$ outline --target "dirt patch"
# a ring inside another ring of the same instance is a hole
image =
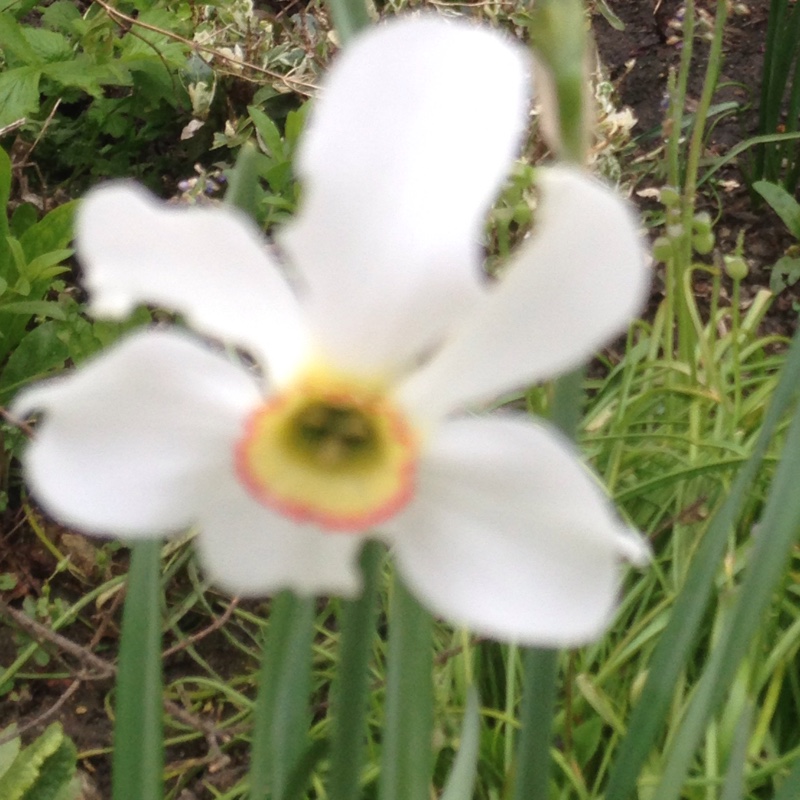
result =
[[[665,139],[662,127],[667,108],[670,73],[677,73],[682,53],[683,4],[677,0],[643,3],[638,0],[618,0],[610,5],[625,27],[618,31],[598,12],[593,19],[593,28],[600,59],[617,92],[620,103],[631,108],[638,121],[633,130],[636,150],[634,159],[654,153],[652,170],[642,173],[632,196],[645,214],[657,210],[656,202],[635,192],[665,184],[656,150]],[[723,43],[723,60],[712,108],[723,109],[712,115],[702,164],[710,166],[732,148],[756,134],[758,123],[758,103],[768,15],[767,3],[736,4],[728,18]],[[746,303],[758,289],[769,288],[771,268],[794,240],[771,209],[755,202],[746,185],[752,154],[747,151],[726,164],[700,192],[697,209],[708,210],[717,222],[715,227],[720,253],[730,253],[740,232],[745,232],[745,256],[751,268],[742,293]],[[694,55],[687,88],[685,115],[694,113],[703,87],[715,2],[698,2]],[[796,328],[799,291],[797,286],[785,290],[775,299],[761,330],[791,337]],[[700,297],[708,289],[700,280],[695,289]]]

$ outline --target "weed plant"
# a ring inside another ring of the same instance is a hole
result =
[[[686,140],[682,116],[692,52],[694,8],[686,3],[683,61],[673,83],[660,197],[662,226],[650,232],[664,292],[623,341],[600,356],[583,380],[578,440],[629,521],[648,535],[656,553],[651,567],[629,574],[617,618],[606,636],[594,645],[557,655],[529,653],[434,625],[434,786],[443,787],[466,737],[461,725],[474,686],[480,698],[475,799],[494,800],[513,796],[523,679],[533,662],[544,676],[550,664],[555,695],[548,794],[552,800],[793,800],[800,795],[800,684],[796,667],[800,642],[799,560],[791,531],[774,543],[773,572],[762,571],[766,536],[795,526],[798,517],[769,524],[782,509],[795,509],[797,492],[778,469],[795,463],[791,425],[799,357],[784,338],[760,333],[772,296],[761,290],[745,310],[740,290],[747,271],[747,242],[725,252],[715,241],[712,222],[697,210],[701,148],[717,78],[726,4],[720,1],[705,88]],[[192,161],[175,134],[195,116],[214,138],[199,138],[199,160],[223,176],[245,141],[257,138],[252,166],[261,179],[253,199],[259,222],[270,228],[294,210],[299,194],[290,165],[304,117],[303,94],[284,98],[288,84],[277,80],[253,91],[244,106],[234,106],[239,69],[212,61],[214,74],[192,83],[194,96],[180,80],[189,62],[188,42],[202,29],[211,48],[243,47],[241,61],[272,70],[281,64],[310,82],[329,54],[327,14],[313,5],[294,28],[283,19],[280,43],[265,30],[209,25],[208,10],[154,1],[136,5],[137,25],[122,33],[118,18],[98,6],[9,4],[0,8],[0,38],[5,60],[0,77],[0,128],[24,117],[19,136],[38,135],[44,186],[69,174],[89,177],[158,174],[161,153],[189,175]],[[172,542],[161,550],[168,800],[203,791],[217,800],[237,800],[247,795],[238,764],[251,738],[258,667],[276,603],[239,602],[208,589],[185,542]],[[15,458],[22,434],[8,424],[3,488],[23,526],[5,533],[10,542],[38,535],[55,562],[24,625],[11,601],[32,590],[18,574],[2,573],[2,611],[18,634],[15,657],[0,670],[0,690],[8,708],[44,683],[75,678],[42,629],[81,643],[85,669],[112,669],[113,653],[92,635],[98,614],[110,626],[124,586],[118,555],[92,545],[83,557],[21,492]],[[85,320],[70,274],[71,205],[41,215],[28,205],[15,205],[9,221],[0,217],[0,405],[22,384],[82,360],[119,334],[119,328]],[[286,776],[286,796],[328,798],[326,744],[331,736],[330,698],[342,639],[340,601],[314,605],[310,742],[300,773]],[[488,239],[504,255],[535,221],[532,175],[541,144],[530,146],[492,216]],[[366,756],[361,782],[365,799],[379,796],[378,767],[385,726],[387,639],[383,634],[372,639]],[[470,12],[521,34],[528,20],[528,9],[489,2]],[[538,414],[554,416],[559,389],[547,385],[507,399]],[[0,202],[10,203],[12,161],[0,153]],[[383,624],[392,583],[384,565],[377,613]],[[186,193],[201,202],[209,174],[202,170]],[[83,766],[111,754],[105,747],[77,753]],[[712,289],[702,305],[693,288],[699,274]],[[204,111],[196,98],[200,83],[213,96]],[[393,1],[383,12],[403,11],[405,4]],[[221,117],[210,110],[215,102],[225,106]],[[131,325],[152,319],[142,310]],[[746,620],[748,603],[760,616]],[[56,728],[44,735],[62,741]]]

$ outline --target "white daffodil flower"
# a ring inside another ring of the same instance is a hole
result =
[[[634,217],[616,194],[573,167],[541,169],[536,232],[517,250],[501,282],[487,283],[481,271],[481,227],[518,146],[527,119],[529,67],[526,51],[493,32],[460,22],[425,17],[390,22],[360,36],[330,71],[297,157],[304,193],[301,211],[278,238],[292,284],[251,222],[232,208],[178,208],[161,204],[131,183],[111,183],[89,194],[77,219],[77,247],[95,315],[122,317],[143,301],[176,310],[196,330],[245,350],[260,367],[256,370],[178,329],[148,329],[129,336],[75,373],[28,388],[16,401],[15,413],[44,412],[24,461],[27,480],[44,508],[65,523],[92,533],[146,538],[197,526],[201,562],[215,584],[244,596],[284,590],[352,596],[360,591],[357,555],[366,536],[388,542],[406,583],[432,611],[485,635],[533,644],[570,645],[598,636],[613,614],[622,558],[641,561],[649,549],[623,525],[569,443],[546,424],[521,413],[470,415],[466,409],[579,364],[625,328],[645,298],[648,281]]]

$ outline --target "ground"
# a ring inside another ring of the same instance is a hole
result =
[[[619,0],[609,5],[625,26],[617,31],[598,11],[592,20],[600,61],[616,89],[619,102],[631,108],[638,121],[633,130],[637,148],[629,163],[654,152],[663,142],[662,124],[667,102],[667,85],[670,72],[678,69],[682,45],[680,30],[682,4],[677,0]],[[731,148],[756,134],[761,70],[766,37],[768,4],[762,2],[734,3],[726,27],[719,84],[713,103],[735,102],[737,109],[712,123],[703,162],[710,166]],[[708,210],[717,221],[716,232],[721,252],[730,252],[740,231],[745,232],[745,256],[750,267],[744,298],[751,297],[758,288],[769,288],[770,268],[794,241],[783,224],[768,207],[754,208],[744,180],[751,154],[745,153],[715,175],[715,184],[700,191],[697,208]],[[795,330],[797,291],[790,287],[777,298],[765,320],[765,332],[791,336]],[[645,196],[647,187],[664,185],[664,177],[657,172],[658,160],[646,157],[633,187],[633,198],[645,213],[657,205]],[[695,45],[695,58],[687,93],[686,114],[694,112],[702,88],[709,45],[700,38]],[[699,0],[699,31],[710,30],[714,2]],[[695,288],[700,295],[706,290],[702,283]]]

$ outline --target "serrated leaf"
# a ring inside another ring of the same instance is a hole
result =
[[[16,60],[25,65],[37,65],[41,63],[41,59],[29,42],[25,35],[25,30],[9,12],[3,11],[0,15],[0,46],[4,51],[6,58],[10,55]]]
[[[779,216],[795,238],[800,239],[800,206],[793,196],[780,185],[762,180],[754,183],[752,188],[757,191]]]
[[[0,796],[5,800],[27,800],[26,793],[36,782],[43,764],[50,757],[59,749],[64,738],[63,731],[59,723],[53,723],[32,743],[18,754],[14,761],[4,775],[0,776]]]
[[[39,62],[54,62],[67,60],[71,58],[73,54],[71,44],[63,34],[42,28],[35,28],[26,26],[22,30],[26,40],[35,54]]]
[[[73,33],[78,31],[82,26],[82,16],[76,5],[70,0],[57,0],[45,8],[42,13],[42,24],[50,29],[59,30]]]
[[[75,773],[77,756],[77,751],[74,745],[68,737],[63,736],[60,746],[43,764],[34,785],[29,788],[25,796],[25,800],[57,800],[65,786],[69,784]]]
[[[0,376],[0,397],[6,397],[32,379],[43,376],[64,365],[70,354],[69,348],[58,336],[58,327],[52,320],[43,323],[24,335],[9,357],[5,367]]]
[[[128,86],[132,84],[130,73],[123,65],[112,63],[98,64],[85,57],[76,57],[68,60],[42,65],[42,73],[65,87],[77,88],[95,97],[100,97],[103,93],[102,87],[107,85]]]
[[[39,106],[39,92],[38,87],[41,74],[40,68],[36,66],[23,66],[0,73],[0,128],[21,118],[26,117],[38,110]]]
[[[0,746],[0,777],[6,773],[16,758],[21,748],[21,740],[17,737]],[[0,737],[16,731],[16,726],[12,725],[4,729],[0,730]]]

